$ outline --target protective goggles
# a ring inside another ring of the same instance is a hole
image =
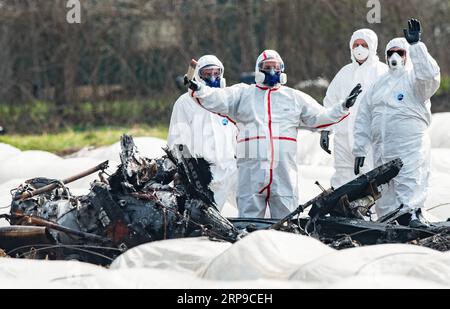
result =
[[[283,69],[283,67],[279,60],[273,59],[269,59],[262,61],[259,65],[259,69],[262,71],[270,71],[274,70],[276,72],[281,72]]]
[[[392,56],[395,52],[396,53],[401,57],[405,57],[406,55],[406,51],[402,49],[398,49],[394,50],[388,50],[387,53],[388,58]]]
[[[222,70],[220,67],[214,66],[208,66],[199,70],[199,74],[200,78],[205,79],[209,79],[213,78],[216,79],[222,76]]]

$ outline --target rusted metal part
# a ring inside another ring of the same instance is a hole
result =
[[[131,193],[132,196],[142,200],[151,201],[158,201],[158,199],[154,192],[150,192],[144,193],[141,192]]]
[[[37,237],[46,236],[46,229],[45,227],[33,226],[7,226],[9,227],[4,227],[0,228],[0,239],[3,245],[3,240],[7,238],[15,239],[19,238],[28,237]]]
[[[51,191],[57,188],[62,184],[65,185],[71,183],[88,176],[99,171],[103,171],[108,168],[109,161],[106,161],[94,167],[79,174],[75,175],[56,183],[50,184],[41,188],[36,189],[32,191],[28,191],[24,192],[20,195],[13,198],[14,201],[21,200],[25,200],[30,198],[34,196],[40,195]]]
[[[99,236],[94,234],[87,233],[62,226],[51,221],[46,220],[42,218],[30,216],[19,214],[12,215],[21,222],[22,225],[35,226],[39,226],[59,231],[68,234],[80,237],[80,238],[89,239],[95,241],[108,243],[110,240],[104,237]]]
[[[122,208],[118,204],[111,195],[109,188],[106,184],[100,184],[98,183],[91,188],[91,192],[95,194],[90,201],[97,209],[102,209],[105,213],[107,219],[104,224],[107,229],[108,236],[112,239],[113,243],[118,244],[122,243],[127,236],[129,232],[129,228],[128,227],[129,223]]]
[[[10,226],[6,227],[0,227],[0,243],[3,250],[9,251],[13,249],[18,247],[31,245],[36,244],[54,244],[55,240],[54,239],[49,232],[46,227],[34,226]]]

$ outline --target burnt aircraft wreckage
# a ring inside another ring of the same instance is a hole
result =
[[[180,145],[171,150],[165,149],[166,155],[161,158],[153,159],[141,157],[131,136],[124,135],[121,140],[121,164],[113,175],[107,175],[108,161],[76,176],[63,180],[36,178],[27,181],[12,191],[11,213],[0,216],[9,221],[11,226],[0,228],[0,247],[9,257],[60,260],[78,260],[107,266],[118,256],[130,248],[153,241],[189,237],[206,236],[213,240],[235,242],[252,232],[264,229],[271,229],[311,236],[337,249],[384,243],[413,243],[445,251],[450,250],[450,223],[444,221],[419,230],[399,225],[399,218],[406,215],[399,210],[375,222],[366,220],[371,208],[380,197],[379,187],[397,176],[402,166],[401,160],[394,160],[370,172],[339,188],[326,190],[282,220],[260,219],[228,219],[223,217],[216,207],[213,194],[209,187],[212,177],[209,163],[203,159],[192,158],[187,148]],[[68,183],[99,171],[99,179],[92,183],[89,193],[83,196],[73,196],[67,187]],[[308,216],[299,216],[308,209]]]

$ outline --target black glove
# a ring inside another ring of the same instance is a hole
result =
[[[199,84],[193,79],[194,80],[189,80],[186,74],[184,77],[184,82],[185,86],[186,86],[190,89],[194,91],[196,91],[200,89]]]
[[[408,29],[404,29],[404,35],[409,44],[413,45],[421,41],[421,24],[419,20],[415,19],[410,19],[408,22]]]
[[[321,133],[320,144],[321,148],[326,152],[330,154],[331,154],[331,151],[329,149],[329,137],[330,131],[322,131]]]
[[[347,98],[345,103],[344,104],[346,108],[350,108],[354,105],[356,101],[358,96],[360,95],[362,91],[362,87],[361,84],[358,84],[352,91],[348,97]]]
[[[364,165],[365,161],[365,157],[357,157],[355,160],[355,167],[354,169],[355,175],[359,175],[360,173],[360,167],[361,169]]]

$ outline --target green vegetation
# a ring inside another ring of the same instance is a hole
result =
[[[450,93],[450,76],[448,75],[442,75],[441,78],[441,84],[439,89],[437,93],[438,97],[440,95],[449,95]]]
[[[68,130],[82,128],[93,128],[109,126],[120,127],[132,127],[136,124],[143,124],[154,127],[155,126],[167,125],[169,123],[173,100],[169,99],[165,100],[145,100],[117,101],[86,102],[75,104],[68,104],[61,107],[52,102],[37,101],[21,104],[0,103],[0,125],[8,129],[11,134],[35,134],[59,132],[62,130]]]
[[[40,150],[47,151],[61,155],[67,155],[89,146],[97,147],[109,145],[119,141],[121,135],[127,133],[137,137],[143,136],[150,137],[155,137],[165,139],[167,138],[168,128],[163,126],[150,127],[150,126],[141,125],[130,127],[104,127],[92,129],[80,130],[66,130],[59,133],[36,135],[12,135],[0,136],[0,143],[6,143],[16,147],[22,150]]]
[[[67,105],[62,109],[52,102],[36,101],[25,104],[0,104],[0,125],[7,129],[8,134],[0,137],[0,143],[6,143],[23,150],[41,150],[64,155],[75,152],[85,147],[98,147],[112,144],[118,141],[123,133],[128,133],[136,137],[143,136],[148,136],[166,139],[172,106],[171,100],[133,100],[135,101],[89,102]]]

